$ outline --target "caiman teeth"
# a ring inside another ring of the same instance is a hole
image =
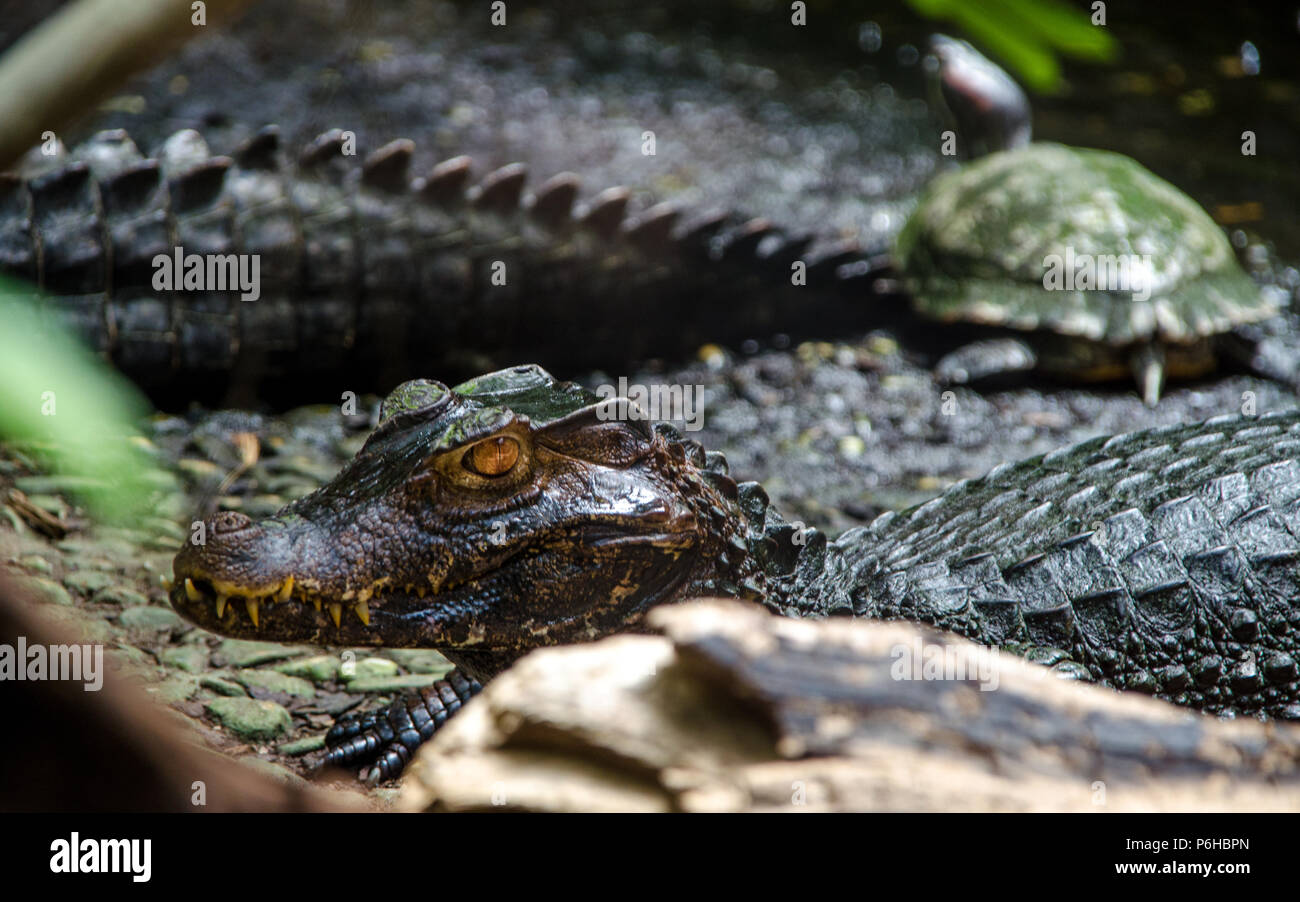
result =
[[[341,628],[342,607],[342,603],[331,603],[329,607],[330,614],[337,628]]]
[[[257,599],[250,597],[245,600],[247,613],[255,627],[259,626],[259,620],[258,616],[259,610],[259,603]]]
[[[192,579],[186,578],[184,585],[187,598],[191,602],[198,602],[203,596],[194,584]]]
[[[354,605],[353,610],[357,617],[364,625],[368,627],[370,622],[370,617],[367,602],[361,601]]]
[[[287,601],[291,596],[295,581],[293,576],[289,575],[286,579],[279,591],[278,598],[281,601]]]
[[[224,595],[218,595],[215,602],[217,619],[221,619],[224,615],[228,601],[228,597]]]
[[[312,603],[316,612],[320,612],[322,609],[322,601],[318,598],[312,599]]]

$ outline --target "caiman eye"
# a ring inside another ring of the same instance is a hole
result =
[[[512,438],[500,436],[474,444],[462,459],[462,464],[470,471],[485,477],[494,477],[506,474],[513,468],[520,456],[519,442]]]

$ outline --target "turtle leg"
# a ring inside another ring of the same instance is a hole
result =
[[[951,385],[964,385],[991,381],[995,378],[1013,376],[1034,370],[1038,364],[1037,354],[1026,343],[1014,338],[1002,338],[978,340],[961,346],[943,356],[935,365],[934,374],[941,383]]]
[[[1272,321],[1242,325],[1218,337],[1216,348],[1220,356],[1233,361],[1247,372],[1300,391],[1300,341],[1296,337],[1300,332],[1300,317],[1287,311]]]
[[[1133,353],[1130,359],[1130,365],[1144,403],[1149,407],[1154,407],[1158,403],[1163,385],[1165,370],[1165,348],[1158,342],[1150,342],[1140,346]]]

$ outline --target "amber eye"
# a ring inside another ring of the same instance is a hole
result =
[[[520,452],[519,445],[515,439],[507,437],[497,437],[479,443],[471,447],[463,460],[467,468],[481,476],[494,477],[508,473],[514,466],[518,460]]]

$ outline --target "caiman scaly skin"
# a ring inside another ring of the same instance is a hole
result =
[[[105,132],[73,150],[45,157],[34,151],[17,174],[0,175],[0,273],[22,278],[50,296],[50,309],[130,377],[164,401],[303,400],[305,385],[319,398],[321,378],[334,379],[340,390],[383,391],[429,367],[469,375],[526,355],[564,368],[626,367],[630,361],[690,353],[703,344],[863,328],[862,284],[877,281],[874,260],[855,245],[784,232],[766,220],[664,204],[633,212],[628,189],[617,186],[585,197],[578,176],[561,172],[525,193],[525,167],[509,164],[471,183],[471,160],[458,156],[415,178],[409,169],[414,142],[396,139],[357,162],[340,130],[323,134],[290,164],[274,127],[266,127],[230,157],[213,155],[197,131],[176,132],[149,158],[122,131]],[[260,281],[257,300],[243,300],[239,289],[154,288],[156,256],[173,258],[179,247],[189,255],[257,255]],[[802,284],[792,285],[792,264],[803,262]],[[816,315],[809,315],[810,292],[816,292]]]
[[[829,543],[822,533],[783,521],[758,484],[732,481],[724,458],[662,425],[651,428],[625,399],[602,400],[530,366],[487,375],[451,389],[431,380],[405,383],[383,403],[380,426],[335,480],[262,522],[228,511],[206,521],[206,543],[185,545],[175,559],[172,605],[193,623],[226,635],[288,642],[438,648],[468,677],[484,682],[531,648],[633,630],[651,606],[709,594],[750,598],[791,616],[852,615],[928,622],[989,645],[1009,647],[1072,676],[1148,693],[1210,713],[1299,718],[1300,571],[1300,411],[1219,419],[1098,439],[998,468],[912,510],[884,516]],[[423,726],[402,720],[419,706],[398,703],[385,730],[411,738]],[[394,774],[411,750],[397,737],[382,776]]]

